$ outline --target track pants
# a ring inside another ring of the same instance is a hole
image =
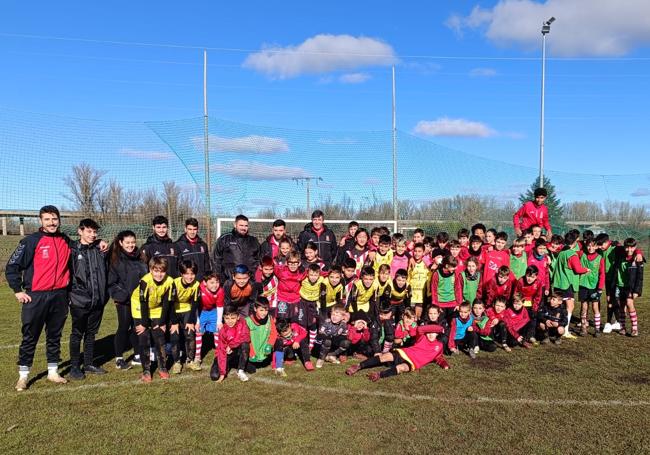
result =
[[[84,358],[83,362],[84,366],[89,366],[93,364],[95,338],[100,326],[104,309],[104,305],[94,308],[83,308],[71,307],[70,311],[72,322],[72,327],[69,346],[70,348],[70,361],[72,367],[80,367],[80,353],[82,338],[83,340]]]

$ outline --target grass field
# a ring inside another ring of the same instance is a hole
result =
[[[0,400],[3,404],[0,416],[0,445],[5,453],[112,453],[123,450],[132,453],[248,453],[269,452],[286,453],[379,452],[408,453],[476,451],[483,453],[650,453],[648,442],[650,403],[650,322],[649,298],[643,296],[638,305],[641,336],[635,339],[614,335],[565,342],[560,346],[539,347],[529,351],[481,353],[475,362],[464,356],[451,357],[449,372],[432,365],[420,371],[371,384],[362,373],[350,379],[343,374],[345,366],[326,365],[322,370],[308,374],[298,364],[288,367],[289,378],[280,380],[267,369],[257,372],[247,384],[231,376],[222,384],[211,383],[206,372],[194,373],[185,372],[165,383],[155,377],[152,385],[139,384],[139,370],[117,371],[112,365],[112,335],[117,322],[112,303],[107,306],[96,353],[110,374],[57,386],[45,381],[44,336],[39,346],[32,376],[37,378],[27,392],[17,393],[13,389],[17,376],[15,363],[20,339],[20,309],[7,285],[0,284],[0,365]],[[62,348],[63,372],[67,374],[69,320]]]

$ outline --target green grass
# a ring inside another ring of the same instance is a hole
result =
[[[15,393],[17,347],[5,347],[20,343],[19,307],[7,286],[1,286],[0,299],[4,311],[0,312],[0,402],[0,445],[5,453],[114,453],[121,450],[131,453],[214,453],[237,452],[317,453],[332,452],[370,453],[375,452],[410,453],[476,451],[483,453],[614,453],[647,451],[647,417],[650,412],[650,313],[646,296],[638,303],[641,337],[635,339],[614,335],[586,339],[525,351],[481,353],[474,363],[464,356],[450,358],[452,369],[446,372],[435,366],[372,384],[361,374],[352,378],[344,376],[344,366],[327,365],[315,373],[306,373],[296,364],[288,368],[289,377],[285,380],[276,379],[267,368],[255,374],[249,383],[241,383],[232,375],[222,384],[211,383],[206,373],[185,373],[165,383],[155,378],[151,386],[137,383],[140,370],[115,371],[112,360],[105,362],[110,374],[58,387],[41,378],[35,381],[27,392]],[[109,303],[98,339],[101,351],[112,351],[111,337],[116,323],[114,308]],[[39,345],[33,374],[45,373],[44,345]],[[643,402],[635,406],[614,405],[611,400]],[[67,359],[67,329],[62,354]],[[483,396],[498,401],[480,401]],[[516,398],[538,400],[516,402]]]

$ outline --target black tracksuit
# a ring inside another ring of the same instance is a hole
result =
[[[107,271],[104,253],[100,252],[96,244],[85,245],[76,241],[71,250],[70,270],[71,274],[71,283],[69,295],[70,303],[70,311],[72,319],[72,328],[70,338],[70,359],[72,368],[80,368],[80,350],[82,338],[84,342],[84,366],[91,366],[93,361],[95,337],[99,330],[105,305],[108,299],[107,284]]]
[[[178,255],[178,259],[179,263],[186,260],[194,262],[197,267],[196,280],[201,281],[205,275],[209,274],[212,270],[212,265],[208,246],[201,238],[197,236],[194,242],[190,241],[185,234],[182,234],[176,242],[176,248]]]
[[[232,277],[233,271],[236,266],[242,264],[247,266],[252,276],[253,275],[259,263],[260,245],[256,237],[248,235],[242,236],[233,229],[230,233],[223,234],[216,242],[213,252],[214,271],[222,278],[222,282]]]
[[[321,233],[317,234],[313,229],[312,223],[308,223],[299,235],[298,242],[298,247],[302,254],[303,253],[306,245],[310,241],[316,244],[320,260],[329,268],[336,259],[338,250],[338,247],[335,234],[328,228],[324,225]]]
[[[168,263],[167,274],[173,278],[179,277],[178,262],[178,258],[177,249],[173,241],[169,237],[161,238],[154,234],[150,235],[141,249],[142,260],[146,263],[151,259],[155,257],[161,257],[166,259]]]
[[[138,340],[134,330],[134,324],[131,311],[131,296],[134,290],[138,287],[140,280],[148,271],[147,266],[140,259],[139,251],[136,249],[132,255],[126,254],[123,250],[119,252],[117,261],[109,265],[108,274],[108,290],[110,297],[114,300],[118,319],[118,327],[114,339],[114,348],[116,357],[121,357],[128,347],[129,340],[134,350],[134,354],[139,355],[139,351]],[[119,244],[113,246],[120,249]]]

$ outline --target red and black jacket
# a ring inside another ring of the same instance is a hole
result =
[[[34,292],[64,289],[68,286],[70,277],[69,266],[71,240],[66,235],[59,232],[52,234],[40,230],[23,238],[7,263],[5,274],[9,285],[14,292],[30,291]]]

